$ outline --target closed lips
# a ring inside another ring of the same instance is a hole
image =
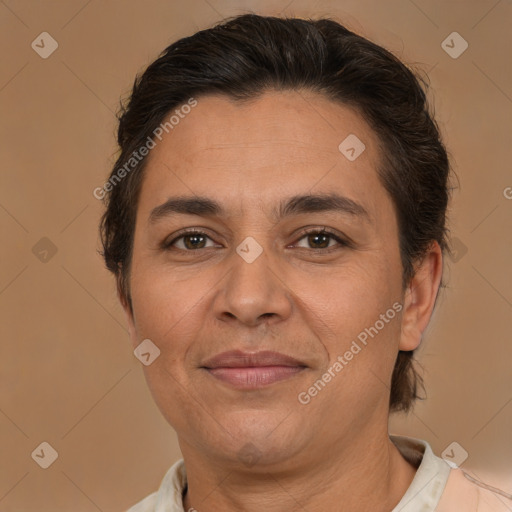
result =
[[[271,351],[263,351],[251,353],[236,350],[221,353],[206,361],[201,367],[209,369],[222,367],[227,368],[238,368],[261,367],[277,366],[298,367],[306,367],[305,364],[289,356]]]
[[[306,365],[290,356],[270,351],[263,351],[255,353],[249,353],[241,351],[229,351],[220,354],[206,361],[202,367],[214,378],[232,387],[245,390],[258,389],[288,379],[305,369]]]

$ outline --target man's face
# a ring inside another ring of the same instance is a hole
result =
[[[148,385],[162,413],[177,432],[183,452],[195,450],[230,462],[253,460],[274,464],[298,463],[316,457],[320,460],[351,438],[387,428],[390,377],[401,341],[402,272],[396,219],[392,202],[378,179],[377,170],[381,157],[377,136],[356,111],[310,92],[271,92],[244,106],[221,96],[199,97],[197,105],[150,153],[138,205],[130,280],[134,315],[129,318],[134,348],[148,338],[161,350],[160,356],[144,369]],[[171,207],[154,209],[179,196],[216,201],[224,211],[213,214],[205,208],[194,213],[176,213]],[[338,209],[323,210],[323,202],[294,201],[297,208],[282,208],[293,196],[335,195],[347,198]],[[353,137],[339,150],[339,144],[353,133],[365,146],[364,152]],[[184,229],[200,231],[178,239]]]

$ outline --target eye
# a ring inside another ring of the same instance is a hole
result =
[[[303,236],[298,241],[305,239],[309,247],[300,247],[303,248],[316,250],[331,249],[337,245],[335,244],[330,246],[330,242],[334,241],[338,243],[338,245],[344,246],[348,246],[349,243],[333,233],[324,228],[320,230],[316,229],[310,230],[303,232]]]
[[[211,240],[212,239],[203,232],[196,230],[188,230],[170,241],[165,241],[163,244],[163,248],[169,250],[173,247],[177,247],[175,248],[186,251],[190,251],[207,248],[205,244],[207,240]],[[180,247],[178,242],[182,242]]]

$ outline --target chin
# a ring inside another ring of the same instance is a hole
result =
[[[307,436],[300,424],[294,424],[297,420],[297,415],[292,414],[283,407],[281,414],[272,413],[265,411],[241,411],[232,415],[224,415],[221,423],[224,428],[216,428],[221,438],[208,440],[210,450],[215,452],[216,457],[228,459],[230,465],[249,469],[254,471],[272,466],[285,466],[287,461],[305,449],[308,443],[303,441]]]

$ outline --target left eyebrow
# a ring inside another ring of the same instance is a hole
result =
[[[297,195],[289,198],[280,204],[278,209],[273,209],[273,215],[275,219],[280,219],[294,215],[319,212],[334,212],[361,218],[370,223],[370,216],[367,210],[359,203],[345,196],[340,195],[336,193],[328,193],[330,194]]]
[[[333,212],[360,218],[371,224],[370,216],[368,212],[362,205],[347,197],[334,193],[327,194],[314,194],[298,195],[282,200],[278,207],[274,207],[271,212],[274,218],[278,220],[294,215],[321,212]],[[220,203],[208,197],[194,196],[179,196],[170,198],[152,210],[147,221],[154,224],[160,219],[178,214],[203,216],[204,217],[226,216],[226,211]]]

